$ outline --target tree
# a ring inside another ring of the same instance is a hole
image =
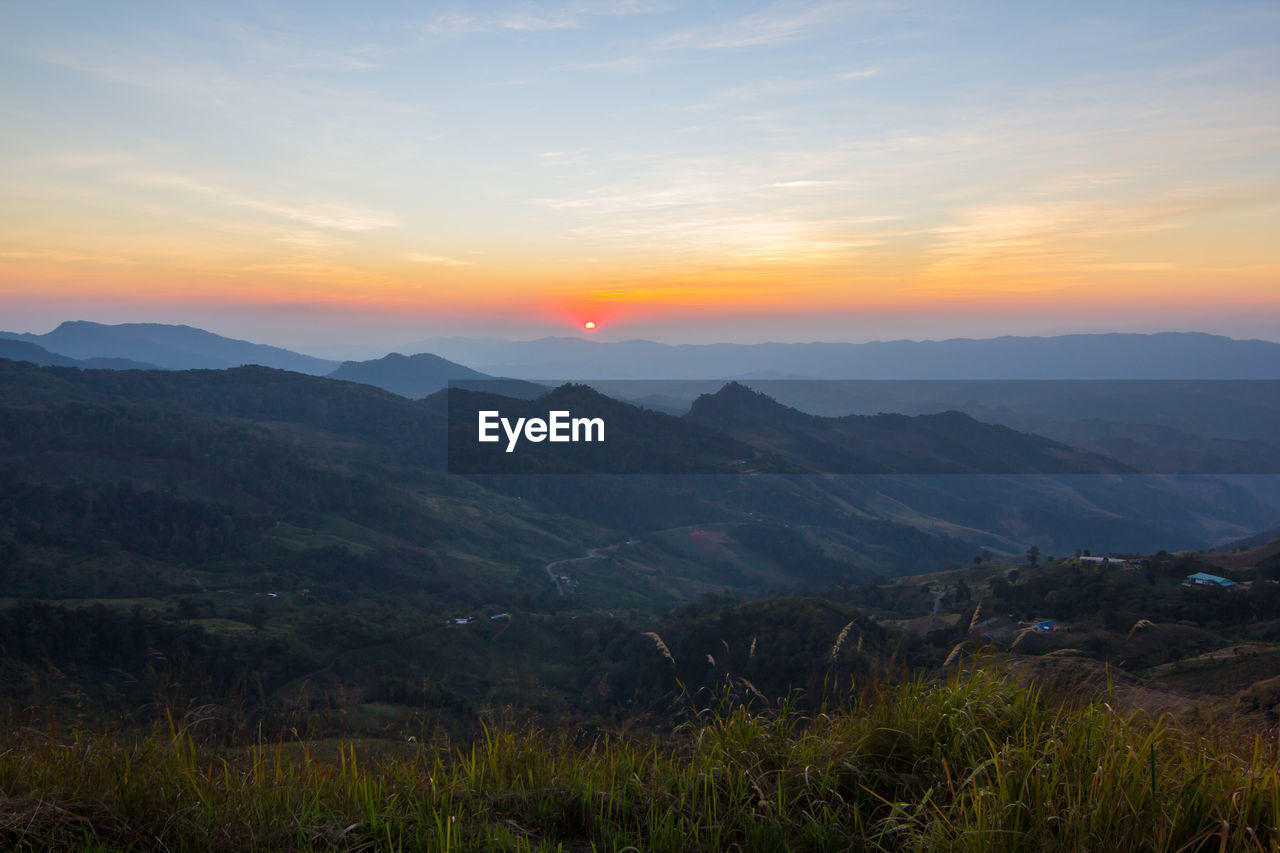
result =
[[[1040,549],[1036,546],[1032,545],[1026,552],[1027,561],[1030,565],[1034,566],[1038,564],[1040,555]]]

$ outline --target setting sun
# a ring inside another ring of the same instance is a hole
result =
[[[585,329],[590,331],[596,329],[596,325],[594,321],[587,321],[584,325]]]

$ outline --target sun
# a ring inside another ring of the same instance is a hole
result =
[[[596,327],[596,323],[593,321],[586,321],[583,327],[587,330],[594,330]]]

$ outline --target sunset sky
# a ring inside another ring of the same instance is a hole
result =
[[[1280,341],[1280,7],[1274,2],[985,3],[897,2],[736,3],[588,2],[568,3],[84,2],[0,2],[0,329],[43,332],[65,319],[174,322],[318,352],[333,344],[393,344],[441,334],[528,338],[551,334],[682,341],[851,340],[1190,329]]]

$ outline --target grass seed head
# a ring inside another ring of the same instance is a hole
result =
[[[655,646],[666,659],[674,665],[675,661],[668,647],[659,635],[655,632],[643,632],[643,635],[650,638],[653,642]]]
[[[1150,627],[1155,627],[1153,622],[1144,618],[1138,620],[1133,626],[1126,636],[1126,640],[1130,639],[1137,630]]]
[[[979,601],[975,606],[967,631],[972,631],[979,622],[981,611],[981,601]]]
[[[830,652],[830,658],[834,661],[838,655],[854,622],[852,619],[843,628],[839,633],[833,646]]]

